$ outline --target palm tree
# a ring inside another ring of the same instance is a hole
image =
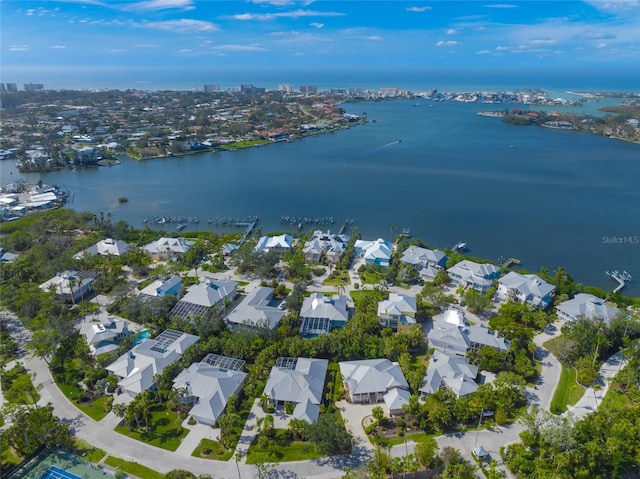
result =
[[[118,403],[113,406],[113,411],[115,416],[124,419],[128,426],[127,416],[126,414],[127,412],[127,407],[126,405],[122,403]]]

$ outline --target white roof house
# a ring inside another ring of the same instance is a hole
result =
[[[98,242],[75,255],[74,258],[79,259],[85,256],[101,255],[104,256],[121,256],[129,251],[129,245],[123,241],[110,238],[108,238]]]
[[[543,280],[535,274],[527,274],[523,275],[516,272],[510,272],[498,280],[497,297],[502,300],[510,300],[517,301],[521,303],[528,303],[544,309],[550,304],[555,286]]]
[[[310,296],[304,299],[299,316],[301,321],[300,334],[304,336],[314,336],[328,333],[334,329],[344,327],[348,319],[347,298],[343,295],[329,297],[325,296],[321,293],[312,293]]]
[[[185,253],[193,246],[194,242],[185,240],[184,238],[167,238],[163,237],[144,246],[143,248],[146,253],[156,260],[165,260],[174,258],[174,257],[179,256]]]
[[[67,302],[77,302],[81,300],[91,292],[93,288],[94,279],[80,272],[71,270],[67,270],[61,273],[57,273],[56,276],[41,284],[39,288],[46,292],[53,290],[58,297]]]
[[[388,267],[390,263],[393,246],[394,245],[380,238],[374,241],[357,240],[355,243],[355,254],[363,258],[367,264],[375,264],[382,267]]]
[[[438,326],[432,329],[428,334],[429,345],[443,352],[456,354],[460,356],[465,356],[467,350],[472,349],[476,350],[482,347],[491,347],[500,351],[507,351],[511,345],[507,339],[499,337],[492,331],[486,328],[478,326],[461,325],[451,324],[444,321],[439,321]]]
[[[468,260],[463,260],[451,267],[447,271],[451,279],[456,285],[474,289],[482,293],[486,292],[493,285],[493,280],[499,276],[500,272],[499,268],[492,264],[481,264]]]
[[[332,234],[328,231],[325,233],[319,230],[314,232],[311,240],[305,243],[303,251],[306,262],[320,261],[325,256],[329,262],[335,264],[340,260],[346,249],[349,239],[348,235],[340,235]]]
[[[415,297],[394,293],[390,293],[389,299],[378,302],[378,314],[382,325],[393,329],[400,330],[417,323],[415,317],[417,311],[416,301]]]
[[[407,397],[408,401],[408,395],[392,390],[397,389],[409,390],[409,386],[399,365],[386,359],[372,359],[356,361],[345,361],[339,363],[340,371],[343,377],[344,387],[349,401],[353,403],[376,403],[383,400],[394,407],[394,411],[401,409],[403,401],[397,399]]]
[[[262,328],[275,329],[286,313],[273,304],[272,306],[274,289],[269,287],[258,286],[244,298],[242,302],[229,313],[226,318],[226,322],[232,327],[240,325]]]
[[[118,349],[120,341],[125,337],[134,333],[129,328],[130,323],[126,320],[119,318],[110,317],[100,322],[85,322],[80,325],[80,333],[88,343],[91,353],[96,356]]]
[[[182,290],[182,285],[181,276],[175,275],[167,280],[158,279],[154,281],[141,290],[140,291],[140,295],[142,295],[157,298],[161,298],[168,295],[178,296]]]
[[[593,295],[584,293],[576,294],[573,299],[568,300],[561,303],[556,307],[556,311],[560,319],[575,321],[581,318],[593,320],[600,319],[609,324],[611,320],[620,315],[620,311],[616,308],[605,303],[605,301]]]
[[[238,393],[245,380],[247,373],[239,370],[218,365],[216,359],[220,357],[209,353],[201,362],[192,364],[189,368],[182,371],[173,381],[174,388],[185,388],[188,394],[183,400],[194,404],[189,413],[195,419],[200,423],[213,426],[224,411],[230,396]],[[240,363],[244,366],[244,361],[235,361]]]
[[[441,389],[446,388],[450,390],[458,397],[464,396],[472,393],[476,391],[478,386],[475,380],[478,373],[478,367],[470,364],[467,358],[455,355],[446,354],[440,351],[435,351],[431,357],[430,362],[425,374],[423,386],[420,390],[421,396],[427,396]]]
[[[404,251],[400,261],[411,266],[419,270],[429,266],[439,269],[444,267],[448,258],[445,253],[439,250],[433,250],[413,245],[408,248]]]
[[[300,405],[299,415],[314,413],[315,408],[311,408],[306,404],[309,402],[315,405],[321,405],[323,398],[323,393],[328,363],[327,359],[295,358],[280,357],[272,368],[264,392],[276,406],[285,402],[292,402]],[[311,418],[313,422],[317,420],[317,416]]]
[[[120,378],[118,384],[121,389],[132,397],[154,386],[154,375],[161,374],[166,366],[178,360],[187,348],[198,341],[200,337],[168,329],[155,338],[146,340],[133,347],[129,352],[124,354],[105,369]]]
[[[263,252],[267,253],[271,251],[277,252],[281,253],[290,251],[292,247],[292,243],[293,239],[291,235],[285,234],[277,236],[262,236],[258,241],[254,249],[258,252]]]
[[[233,300],[236,296],[238,283],[226,280],[213,280],[209,278],[205,278],[202,282],[198,284],[190,286],[187,290],[186,294],[181,298],[171,311],[170,316],[191,317],[198,315],[204,316],[210,314],[215,307],[220,311],[224,311],[226,307],[225,303]]]

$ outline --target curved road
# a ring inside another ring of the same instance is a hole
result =
[[[41,385],[41,404],[52,403],[56,415],[72,426],[76,436],[104,450],[110,455],[142,464],[157,471],[165,473],[173,469],[186,469],[198,474],[208,474],[218,478],[243,478],[254,477],[257,472],[256,467],[232,460],[226,462],[202,459],[168,451],[131,439],[113,431],[115,418],[112,413],[99,422],[84,415],[57,389],[45,360],[26,356],[23,347],[30,338],[30,334],[13,314],[5,312],[12,335],[19,340],[22,359],[27,369],[36,375],[35,384]],[[322,479],[334,479],[342,476],[345,467],[355,467],[371,459],[372,447],[363,433],[358,414],[345,403],[341,408],[348,427],[356,440],[352,455],[280,464],[275,465],[272,477]],[[471,452],[476,445],[482,444],[492,457],[500,463],[499,448],[508,444],[519,441],[519,434],[524,428],[517,423],[506,427],[501,426],[477,432],[447,434],[436,438],[440,447],[451,446],[461,450],[464,457],[471,458]],[[541,378],[535,388],[527,388],[526,394],[531,404],[548,411],[562,369],[557,359],[540,346],[553,335],[542,333],[533,339],[539,347],[536,353],[542,364]],[[602,368],[600,377],[601,388],[597,393],[590,388],[580,402],[571,409],[578,417],[597,409],[598,399],[605,396],[609,379],[623,366],[618,357],[614,356]],[[251,412],[238,446],[237,452],[245,453],[255,431],[256,413]],[[391,448],[392,457],[402,456],[413,451],[415,443],[409,442]]]

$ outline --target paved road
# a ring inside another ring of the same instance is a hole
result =
[[[9,315],[9,326],[12,333],[18,340],[22,360],[28,370],[36,374],[35,384],[41,385],[41,404],[53,403],[55,415],[71,425],[76,435],[113,456],[137,462],[160,472],[167,472],[173,469],[187,469],[197,474],[207,474],[220,478],[246,477],[255,477],[256,467],[244,464],[244,458],[238,464],[233,460],[225,462],[194,458],[189,455],[199,438],[216,433],[213,429],[194,428],[175,454],[117,434],[113,429],[117,419],[112,413],[98,423],[82,413],[57,389],[45,360],[26,356],[24,347],[30,338],[30,334],[13,315]],[[361,418],[370,413],[365,406],[356,406],[341,402],[339,405],[347,426],[354,437],[355,446],[351,455],[280,464],[274,469],[275,477],[289,478],[332,479],[340,477],[345,467],[355,467],[369,460],[373,449],[362,429]],[[476,432],[447,434],[436,438],[440,447],[451,446],[461,450],[464,457],[471,458],[471,452],[476,445],[482,444],[495,460],[500,462],[499,447],[519,441],[519,434],[523,429],[520,424]],[[543,333],[533,339],[539,347],[536,354],[542,361],[542,376],[535,388],[528,388],[526,393],[532,404],[547,411],[559,379],[561,368],[556,358],[540,346],[554,335]],[[569,410],[579,418],[596,409],[608,389],[609,379],[622,367],[619,356],[614,356],[604,364],[599,376],[600,386],[599,391],[589,387],[582,400]],[[236,451],[244,456],[255,433],[255,423],[262,412],[256,402],[243,432]],[[393,457],[402,456],[413,451],[415,444],[410,441],[392,448],[391,453]]]

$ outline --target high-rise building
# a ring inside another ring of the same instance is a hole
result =
[[[43,84],[36,84],[29,82],[31,83],[25,83],[24,86],[24,91],[42,91],[45,89],[44,88]]]
[[[0,91],[5,92],[6,90],[6,88],[5,83],[0,83]]]
[[[219,85],[217,84],[205,84],[204,87],[204,91],[207,92],[219,92],[220,90]]]
[[[398,95],[398,88],[380,88],[379,90],[379,94],[383,96],[385,96],[394,97]]]
[[[265,88],[263,87],[256,87],[252,84],[241,84],[240,89],[241,93],[250,94],[265,93]]]
[[[316,94],[317,92],[317,86],[313,85],[302,85],[298,88],[300,92],[306,95]]]
[[[292,84],[280,84],[278,87],[278,91],[281,92],[286,93],[288,94],[293,93],[294,88]]]
[[[15,83],[6,83],[6,90],[10,92],[16,92],[18,91],[17,84]]]

